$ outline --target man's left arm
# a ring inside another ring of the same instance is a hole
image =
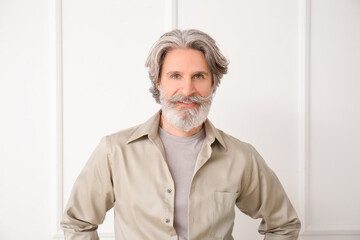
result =
[[[265,240],[297,240],[301,225],[298,217],[280,182],[275,174],[267,165],[263,159],[251,145],[251,161],[248,167],[245,171],[244,177],[239,198],[237,200],[236,205],[241,211],[253,218],[262,218],[262,221],[259,227],[259,233],[264,234],[265,236]]]

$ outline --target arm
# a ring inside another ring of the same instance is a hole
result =
[[[253,147],[251,147],[252,155],[251,162],[246,171],[241,193],[236,203],[237,207],[243,212],[253,218],[262,218],[262,221],[259,227],[259,233],[264,234],[266,240],[297,240],[301,225],[297,215],[280,182],[274,173],[266,164],[262,158]]]
[[[114,198],[110,160],[107,153],[107,149],[106,138],[103,138],[100,143],[94,151],[74,184],[71,195],[66,206],[61,224],[66,240],[98,240],[99,238],[96,231],[99,224],[103,223],[106,213],[114,204]]]

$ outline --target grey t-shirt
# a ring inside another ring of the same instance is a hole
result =
[[[179,240],[188,240],[188,200],[191,182],[197,158],[205,138],[205,132],[204,128],[196,134],[189,137],[179,137],[171,135],[161,128],[159,127],[158,133],[164,146],[166,156],[166,160],[174,181],[175,187],[175,192],[174,227],[177,233]]]

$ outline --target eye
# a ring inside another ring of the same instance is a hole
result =
[[[178,74],[175,74],[171,75],[171,78],[174,79],[179,79],[180,77],[180,75]]]
[[[202,74],[196,74],[195,76],[194,74],[194,79],[203,79],[204,77],[204,75]]]

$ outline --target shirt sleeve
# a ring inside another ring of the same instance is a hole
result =
[[[113,207],[114,203],[114,198],[110,160],[108,156],[107,149],[106,137],[104,137],[96,148],[75,182],[71,194],[64,212],[62,220],[60,224],[64,232],[65,238],[67,240],[98,240],[99,238],[96,230],[97,230],[98,225],[103,223],[107,211]]]
[[[263,218],[259,227],[259,233],[265,235],[265,240],[294,240],[298,239],[298,235],[300,230],[301,224],[296,212],[286,194],[280,182],[272,170],[267,165],[263,159],[254,148],[250,146],[252,154],[251,155],[251,161],[244,174],[245,178],[242,185],[242,189],[236,203],[237,207],[243,212],[253,218]]]

